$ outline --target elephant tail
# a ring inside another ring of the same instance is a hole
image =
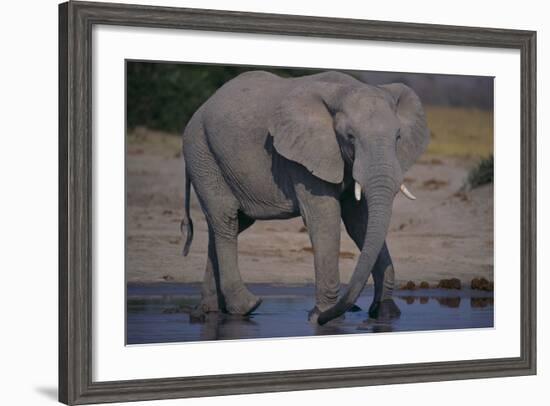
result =
[[[186,228],[186,239],[185,244],[183,250],[183,256],[187,256],[189,252],[193,237],[193,223],[190,216],[190,204],[191,184],[191,180],[186,169],[185,180],[185,199],[184,216],[182,220],[180,225],[180,229],[183,235],[183,231],[184,225]]]

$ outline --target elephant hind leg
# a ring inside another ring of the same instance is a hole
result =
[[[239,229],[238,209],[231,204],[232,196],[225,193],[220,193],[213,199],[204,199],[200,196],[209,227],[209,260],[216,285],[216,293],[221,292],[222,298],[217,300],[219,307],[229,313],[244,315],[249,314],[258,307],[261,301],[247,289],[242,280],[238,266],[238,259],[237,240]]]
[[[246,315],[251,313],[261,304],[261,300],[250,292],[243,283],[238,267],[238,259],[237,240],[238,230],[237,217],[225,217],[224,226],[233,223],[235,224],[227,228],[224,227],[220,230],[216,230],[216,225],[211,225],[218,267],[219,283],[219,287],[223,296],[226,311],[231,314]],[[229,235],[229,229],[235,231]]]
[[[223,296],[223,306],[227,312],[238,314],[249,314],[260,304],[261,300],[248,291],[243,282],[238,268],[237,247],[237,238],[239,230],[239,211],[240,205],[226,181],[216,159],[213,155],[206,139],[206,135],[203,128],[197,124],[186,129],[183,140],[184,144],[183,151],[192,184],[200,203],[209,227],[209,258],[210,266],[207,265],[207,272],[212,274],[216,282],[216,293],[221,292]],[[208,285],[205,289],[207,294],[213,291]],[[209,284],[212,278],[208,277]],[[218,308],[221,301],[218,299]]]
[[[205,313],[212,312],[226,312],[226,308],[223,296],[218,286],[220,286],[218,266],[215,250],[215,245],[213,237],[213,232],[209,229],[209,236],[208,255],[204,279],[201,291],[201,297],[200,310]],[[238,218],[239,224],[238,233],[240,233],[248,228],[253,224],[255,220],[250,218],[239,212]]]
[[[203,313],[225,311],[225,304],[223,300],[223,295],[221,295],[218,288],[219,284],[219,277],[217,260],[215,252],[215,248],[212,231],[209,231],[208,253],[205,273],[201,290],[201,301],[199,307]]]

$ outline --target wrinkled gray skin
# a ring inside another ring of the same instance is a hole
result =
[[[183,224],[187,226],[187,239],[184,254],[188,252],[192,237],[192,224],[189,218],[189,195],[191,183],[197,194],[209,227],[208,258],[199,312],[220,312],[247,315],[262,302],[245,287],[238,268],[237,253],[237,235],[258,220],[283,219],[301,216],[307,226],[314,253],[316,303],[309,320],[322,324],[339,317],[352,308],[372,272],[375,285],[374,299],[369,311],[371,317],[399,313],[391,297],[394,280],[394,270],[385,240],[390,220],[393,200],[402,182],[404,173],[425,149],[430,138],[420,100],[411,89],[401,84],[370,86],[342,73],[330,72],[289,79],[260,71],[245,73],[226,83],[198,109],[186,127],[183,137],[183,152],[186,164],[186,214]],[[361,252],[348,288],[340,297],[339,256],[341,221]],[[355,181],[362,186],[362,200],[356,201],[354,191]]]

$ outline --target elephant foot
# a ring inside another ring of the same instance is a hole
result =
[[[377,301],[372,303],[369,309],[369,317],[375,319],[381,319],[385,320],[397,318],[400,316],[401,312],[400,310],[392,298],[388,298],[381,301]]]
[[[236,315],[241,315],[243,316],[251,314],[253,311],[257,309],[262,302],[261,298],[254,295],[243,286],[242,288],[237,290],[233,292],[229,295],[225,295],[226,311],[231,314]]]
[[[355,304],[351,306],[349,310],[346,311],[351,313],[355,312],[359,312],[362,311],[362,308]]]
[[[200,302],[195,306],[187,311],[185,312],[189,314],[191,322],[196,322],[200,323],[205,321],[207,315],[212,314],[216,314],[221,313],[219,304],[217,296],[211,295],[206,296],[203,294]]]
[[[198,307],[200,307],[205,313],[220,312],[220,306],[219,304],[217,295],[209,295],[207,296],[203,294],[203,295],[199,304]]]
[[[207,314],[201,306],[200,304],[192,308],[189,312],[189,319],[191,323],[201,323],[205,322]]]

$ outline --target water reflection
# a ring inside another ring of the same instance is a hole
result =
[[[345,334],[349,333],[347,326],[342,320],[338,320],[333,322],[330,322],[322,326],[316,324],[312,325],[315,333],[314,335],[338,335]]]
[[[208,313],[202,321],[195,320],[191,323],[200,324],[200,340],[236,339],[241,338],[242,332],[256,329],[258,325],[249,317],[236,316],[219,313]]]
[[[494,305],[494,298],[492,297],[486,297],[476,298],[472,297],[471,299],[470,297],[470,306],[473,308],[483,308]]]
[[[452,308],[456,308],[460,307],[461,297],[433,297],[439,304],[440,306]],[[398,298],[404,301],[408,305],[413,305],[418,299],[418,303],[422,305],[428,304],[430,297],[426,296],[417,296],[407,295],[405,296],[398,296]],[[484,307],[476,302],[476,305],[472,305],[471,307]],[[476,298],[478,299],[484,300],[489,298]]]
[[[365,320],[357,326],[357,330],[361,332],[370,332],[375,333],[390,332],[394,332],[393,324],[391,320],[378,320],[369,318]]]
[[[416,296],[400,296],[399,298],[405,301],[406,304],[409,305],[414,304],[415,300],[416,300]]]
[[[200,298],[200,287],[181,284],[133,285],[128,286],[127,315],[127,344],[224,340],[254,338],[266,338],[387,332],[492,327],[494,303],[492,293],[466,290],[449,292],[436,289],[421,289],[409,292],[397,291],[396,302],[391,312],[380,310],[378,320],[368,318],[368,311],[372,298],[372,287],[367,287],[356,303],[364,310],[346,313],[345,318],[332,321],[323,326],[307,322],[307,314],[315,302],[313,286],[294,287],[265,285],[251,286],[251,290],[264,299],[262,306],[250,317],[239,317],[215,313],[210,314],[199,320],[190,318],[189,309],[197,305]],[[381,316],[389,314],[399,314],[399,308],[402,316],[393,318]]]
[[[441,298],[436,298],[437,302],[441,305],[440,306],[452,308],[457,308],[459,307],[461,302],[461,298],[459,297],[439,297]]]

